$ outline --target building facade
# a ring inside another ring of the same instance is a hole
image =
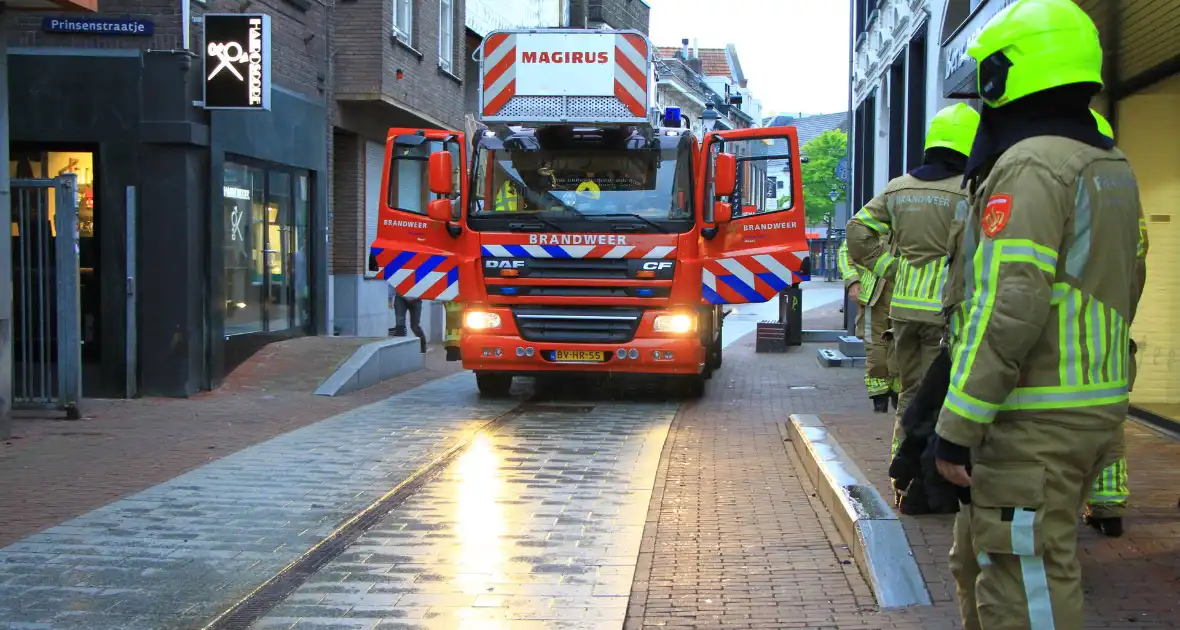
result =
[[[1104,88],[1091,105],[1109,119],[1115,130],[1116,144],[1130,159],[1138,180],[1150,244],[1147,286],[1131,333],[1137,345],[1138,374],[1130,402],[1138,414],[1162,420],[1180,420],[1180,328],[1174,325],[1180,306],[1180,275],[1173,273],[1180,255],[1180,145],[1175,139],[1180,136],[1180,3],[1157,0],[1076,0],[1099,28],[1105,52]],[[920,160],[922,136],[932,114],[948,104],[964,100],[977,108],[975,63],[965,54],[968,41],[996,14],[1015,0],[853,0],[851,95],[853,126],[851,137],[853,202],[862,205],[888,181]]]
[[[701,125],[702,115],[706,107],[714,110],[717,114],[713,129],[736,129],[760,126],[762,104],[754,97],[742,72],[736,49],[733,45],[722,48],[700,48],[685,38],[679,47],[657,46],[656,68],[657,74],[656,106],[661,112],[670,107],[678,107],[692,127],[698,140],[703,139],[704,129]]]
[[[83,389],[88,396],[121,396],[128,393],[182,396],[213,387],[233,364],[235,355],[268,340],[325,331],[328,318],[328,189],[329,15],[322,3],[280,0],[263,9],[270,15],[272,87],[269,111],[214,111],[203,109],[202,18],[207,13],[239,13],[242,3],[214,0],[177,10],[176,3],[109,1],[87,19],[50,12],[29,12],[8,16],[4,33],[8,46],[10,138],[9,176],[42,179],[70,172],[78,177]]]

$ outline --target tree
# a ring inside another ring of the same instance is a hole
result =
[[[836,177],[838,162],[846,156],[847,133],[837,130],[830,130],[822,133],[806,143],[801,150],[802,155],[809,160],[802,165],[804,199],[807,221],[810,226],[825,223],[834,211],[834,204],[830,196],[833,187],[839,192],[838,201],[845,199],[847,195],[844,182]]]

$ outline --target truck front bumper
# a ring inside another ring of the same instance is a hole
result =
[[[467,332],[461,341],[462,364],[465,369],[517,374],[546,373],[592,373],[694,375],[702,373],[705,366],[705,351],[698,337],[664,338],[636,338],[627,343],[613,344],[530,342],[515,336],[492,335]]]

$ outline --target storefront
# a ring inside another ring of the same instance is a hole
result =
[[[1094,99],[1093,107],[1108,117],[1115,131],[1117,145],[1130,159],[1140,186],[1140,194],[1150,242],[1147,283],[1131,333],[1138,347],[1138,374],[1131,400],[1135,413],[1159,421],[1180,422],[1180,274],[1175,273],[1180,267],[1180,3],[1164,0],[1129,2],[1122,0],[1082,0],[1077,3],[1091,15],[1100,31],[1106,55],[1104,66],[1106,90]],[[974,63],[963,54],[967,40],[1011,0],[970,1],[973,7],[948,5],[948,12],[971,10],[968,18],[950,32],[944,31],[943,49],[944,61],[943,89],[948,98],[963,98],[973,94],[975,80]]]
[[[84,395],[99,396],[138,395],[185,396],[217,386],[228,372],[262,345],[278,338],[319,333],[325,325],[327,120],[323,99],[273,87],[268,111],[209,111],[193,105],[201,97],[202,66],[183,51],[142,51],[137,49],[9,48],[10,176],[51,177],[68,172],[78,175]]]

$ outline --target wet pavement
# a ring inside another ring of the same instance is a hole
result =
[[[253,627],[376,628],[550,627],[596,628],[622,625],[659,453],[677,403],[645,403],[496,400],[480,399],[470,374],[459,374],[264,442],[0,549],[0,628],[200,628],[247,597],[250,608],[271,613]],[[464,450],[366,533],[283,601],[257,601],[249,595],[412,475],[465,445]]]
[[[257,628],[554,628],[619,629],[624,621],[646,513],[661,449],[677,405],[654,403],[561,403],[525,404],[517,417],[492,434],[481,434],[446,472],[405,502],[252,627]]]
[[[456,375],[261,443],[0,549],[0,628],[191,628],[211,618],[261,584],[334,530],[341,521],[363,509],[418,469],[515,406],[516,402],[480,400],[469,375]]]

